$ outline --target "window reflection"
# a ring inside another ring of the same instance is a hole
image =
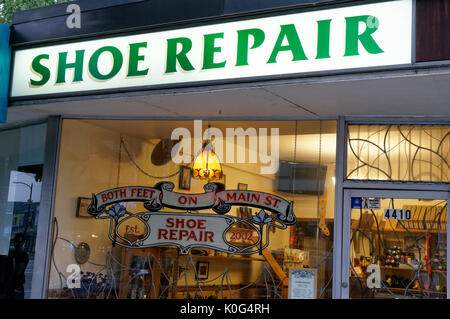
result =
[[[40,202],[44,156],[44,151],[46,128],[46,124],[41,124],[0,132],[0,182],[0,298],[13,299],[30,298],[34,261]]]

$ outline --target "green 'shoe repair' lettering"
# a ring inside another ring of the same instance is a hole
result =
[[[83,71],[86,65],[90,77],[98,81],[106,81],[111,79],[115,76],[125,67],[127,70],[126,77],[151,76],[148,68],[140,68],[139,63],[145,59],[146,50],[150,49],[152,44],[148,42],[128,43],[129,51],[125,53],[113,45],[99,47],[90,56],[86,56],[86,50],[82,49],[82,43],[79,44],[80,49],[70,53],[75,57],[68,63],[69,52],[57,52],[56,84],[62,84],[67,82],[66,71],[72,68],[73,74],[72,82],[83,82]],[[232,62],[218,56],[225,51],[218,43],[218,40],[223,40],[225,36],[224,32],[203,35],[203,41],[201,70],[216,69],[224,68],[227,63],[232,63],[237,67],[250,65],[249,58],[251,52],[259,49],[266,40],[264,30],[257,28],[238,30],[235,34],[236,48]],[[275,42],[270,44],[271,50],[261,53],[267,55],[266,64],[277,63],[278,56],[283,52],[291,53],[292,61],[299,61],[311,59],[324,59],[331,58],[330,53],[331,25],[332,19],[317,21],[317,46],[315,52],[305,52],[301,39],[301,31],[293,24],[280,25],[278,37]],[[345,57],[358,56],[362,47],[369,54],[384,53],[373,37],[379,26],[377,18],[369,15],[361,15],[345,18]],[[180,37],[166,39],[166,61],[165,74],[180,72],[192,71],[196,69],[187,55],[193,48],[193,41],[188,37]],[[36,87],[45,85],[51,79],[51,69],[42,62],[50,60],[50,54],[43,53],[34,57],[31,64],[31,68],[34,74],[38,75],[40,79],[30,79],[31,86]],[[112,66],[107,72],[101,70],[99,61],[103,55],[109,55],[113,61]]]

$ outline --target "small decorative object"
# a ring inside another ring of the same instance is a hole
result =
[[[259,213],[251,218],[251,222],[252,222],[255,224],[259,225],[261,236],[262,238],[263,231],[263,227],[269,223],[274,220],[271,216],[266,213],[262,208]],[[261,254],[262,247],[262,241],[260,244],[260,256],[262,253]]]
[[[114,219],[116,227],[117,227],[118,223],[118,220],[122,217],[127,214],[130,215],[130,214],[126,209],[125,207],[119,204],[115,204],[115,205],[110,207],[106,212],[110,217]],[[113,247],[115,247],[116,241],[117,232],[115,232],[113,238]]]
[[[248,207],[244,207],[242,206],[238,208],[238,217],[243,220],[248,220],[252,218],[252,209]],[[251,229],[253,228],[250,224],[244,223],[243,222],[242,227],[247,229]]]
[[[188,166],[180,166],[179,185],[179,189],[188,190],[190,190],[191,186],[191,168]]]
[[[196,275],[197,273],[196,279],[199,280],[203,280],[208,279],[209,271],[209,262],[198,261],[196,264]]]
[[[93,216],[88,213],[88,208],[91,202],[92,198],[80,197],[78,197],[76,215],[78,217],[91,217]]]
[[[177,151],[180,147],[182,145],[178,143],[182,140],[174,140],[167,138],[163,138],[156,144],[152,152],[151,157],[151,163],[156,166],[161,166],[166,164],[170,162],[172,158],[171,153],[175,147]]]
[[[250,218],[252,214],[250,209],[247,207],[239,207],[238,210],[238,217],[241,219],[246,219]],[[242,183],[238,183],[237,188],[239,190],[244,191],[248,190],[248,184]],[[251,226],[246,224],[243,224],[243,227],[246,228],[251,228]]]
[[[240,190],[248,190],[248,184],[240,183],[238,183],[237,189]]]
[[[85,263],[89,260],[90,254],[90,247],[87,243],[83,242],[81,243],[75,248],[74,255],[76,262],[81,265]]]
[[[195,248],[191,250],[191,255],[200,256],[208,256],[208,251],[207,249]]]

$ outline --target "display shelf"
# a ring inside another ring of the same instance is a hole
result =
[[[392,267],[380,266],[380,269],[397,270],[401,270],[416,271],[416,270],[409,267],[407,268],[396,267]],[[446,273],[446,270],[430,270],[433,272]],[[427,272],[427,270],[426,269],[422,269],[421,272]]]
[[[267,261],[263,258],[251,257],[238,257],[220,256],[200,255],[180,255],[179,258],[190,256],[193,258],[202,259],[224,260],[231,261]]]
[[[422,229],[408,229],[408,231],[402,228],[398,229],[399,228],[394,229],[390,228],[383,228],[385,229],[380,229],[380,232],[385,233],[425,233],[429,232],[431,234],[436,234],[438,233],[443,234],[447,234],[447,230],[439,230],[439,231],[435,229],[430,230]],[[369,229],[363,229],[361,230],[368,231],[366,230],[371,231],[377,232],[377,227],[373,227]],[[352,231],[356,231],[356,227],[352,227]]]
[[[437,291],[427,290],[423,290],[424,293],[435,294],[441,294],[446,295],[447,293],[448,292],[442,291]],[[399,288],[389,287],[387,288],[380,288],[381,292],[382,290],[386,290],[388,289],[392,291],[404,291],[407,289],[403,288]],[[419,289],[408,289],[408,292],[416,293],[420,293],[422,291]]]

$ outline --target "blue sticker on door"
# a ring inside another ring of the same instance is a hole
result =
[[[354,209],[362,208],[362,198],[360,197],[352,197],[351,200],[351,208]]]

